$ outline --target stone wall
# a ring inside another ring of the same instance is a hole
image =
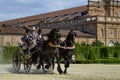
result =
[[[21,40],[21,35],[12,35],[8,34],[10,35],[0,35],[0,45],[5,46],[18,46],[18,44],[22,43]]]

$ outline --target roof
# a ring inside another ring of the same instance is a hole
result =
[[[21,22],[23,23],[26,22],[36,20],[46,19],[58,16],[63,16],[63,17],[68,14],[74,14],[74,13],[87,11],[88,9],[87,5],[83,5],[85,6],[80,6],[72,8],[61,10],[47,13],[36,15],[22,18],[15,19],[6,21],[0,22],[0,25],[5,24],[13,24]]]
[[[77,37],[95,37],[95,35],[90,34],[83,32],[78,31],[80,30],[74,30],[74,31],[77,35]],[[67,36],[70,30],[65,30],[61,29],[60,32],[62,35],[63,36]],[[45,35],[43,34],[48,34],[49,33],[51,29],[42,29],[42,34]]]
[[[25,30],[25,29],[17,27],[1,27],[0,29],[0,33],[11,34],[24,34]],[[87,33],[81,32],[78,30],[74,30],[74,31],[77,35],[79,37],[95,37],[95,35],[92,35]],[[70,30],[65,30],[61,29],[60,32],[62,35],[63,36],[67,36]],[[42,33],[43,35],[47,34],[52,30],[50,29],[42,29]]]
[[[7,34],[12,33],[18,34],[16,33],[20,34],[23,34],[25,30],[23,28],[19,28],[27,25],[28,26],[32,26],[37,24],[41,21],[45,21],[49,23],[50,22],[53,22],[67,20],[72,19],[77,17],[79,12],[83,13],[84,12],[88,11],[88,9],[87,5],[83,5],[85,6],[80,6],[72,8],[61,10],[47,13],[41,14],[36,15],[22,18],[15,19],[6,21],[0,22],[0,26],[4,26],[2,27],[1,28],[1,32],[4,33],[9,33]],[[74,31],[77,33],[77,36],[82,37],[89,37],[87,36],[91,37],[95,37],[96,36],[87,33],[81,32],[77,30]],[[69,32],[69,30],[60,30],[60,31],[63,36],[67,36],[67,35]],[[50,29],[42,29],[42,34],[46,34],[49,33]],[[53,19],[50,21],[51,17]],[[68,16],[71,16],[69,19]],[[60,19],[57,18],[61,17],[60,18]],[[78,16],[81,17],[83,16]],[[87,16],[86,14],[85,16]],[[17,27],[18,26],[20,27]]]
[[[1,33],[10,34],[22,34],[26,31],[24,29],[17,27],[1,27],[0,31],[1,30],[0,34]]]
[[[77,35],[77,37],[95,37],[95,35],[90,34],[83,32],[78,31],[80,30],[74,30],[74,31]],[[62,35],[63,36],[67,36],[70,30],[60,30],[60,32]]]

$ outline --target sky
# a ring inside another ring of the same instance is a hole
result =
[[[41,14],[54,11],[65,9],[79,6],[86,5],[87,5],[87,1],[89,0],[0,0],[0,22],[13,19],[25,17],[30,16]]]

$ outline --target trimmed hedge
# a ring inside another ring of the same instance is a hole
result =
[[[120,47],[103,47],[89,46],[81,46],[77,43],[75,44],[76,48],[74,50],[76,58],[75,62],[78,63],[120,63]],[[15,51],[19,51],[19,48],[18,47],[8,46],[4,46],[3,48],[2,46],[3,52],[3,56],[1,60],[0,58],[0,62],[11,62],[12,55]]]
[[[76,62],[79,63],[79,62],[82,63],[82,62],[85,63],[105,63],[103,62],[108,63],[106,62],[111,63],[120,63],[120,47],[109,47],[105,46],[107,47],[103,47],[89,46],[81,46],[77,43],[75,44],[76,48],[74,49],[76,57]]]
[[[2,56],[1,54],[2,57],[0,61],[1,62],[2,62],[6,63],[11,62],[12,58],[11,60],[13,54],[15,51],[19,51],[19,48],[14,46],[3,46],[2,48],[3,52]]]

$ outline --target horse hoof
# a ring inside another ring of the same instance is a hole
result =
[[[64,74],[67,74],[67,71],[64,71]]]
[[[63,73],[62,71],[58,71],[61,76]]]
[[[45,70],[43,70],[43,74],[46,74],[48,72]]]
[[[62,73],[64,72],[59,72],[60,75],[64,74]]]
[[[40,69],[40,65],[39,64],[36,68],[39,70]]]
[[[61,69],[57,68],[57,71],[60,73],[58,74],[63,74],[63,71]]]

